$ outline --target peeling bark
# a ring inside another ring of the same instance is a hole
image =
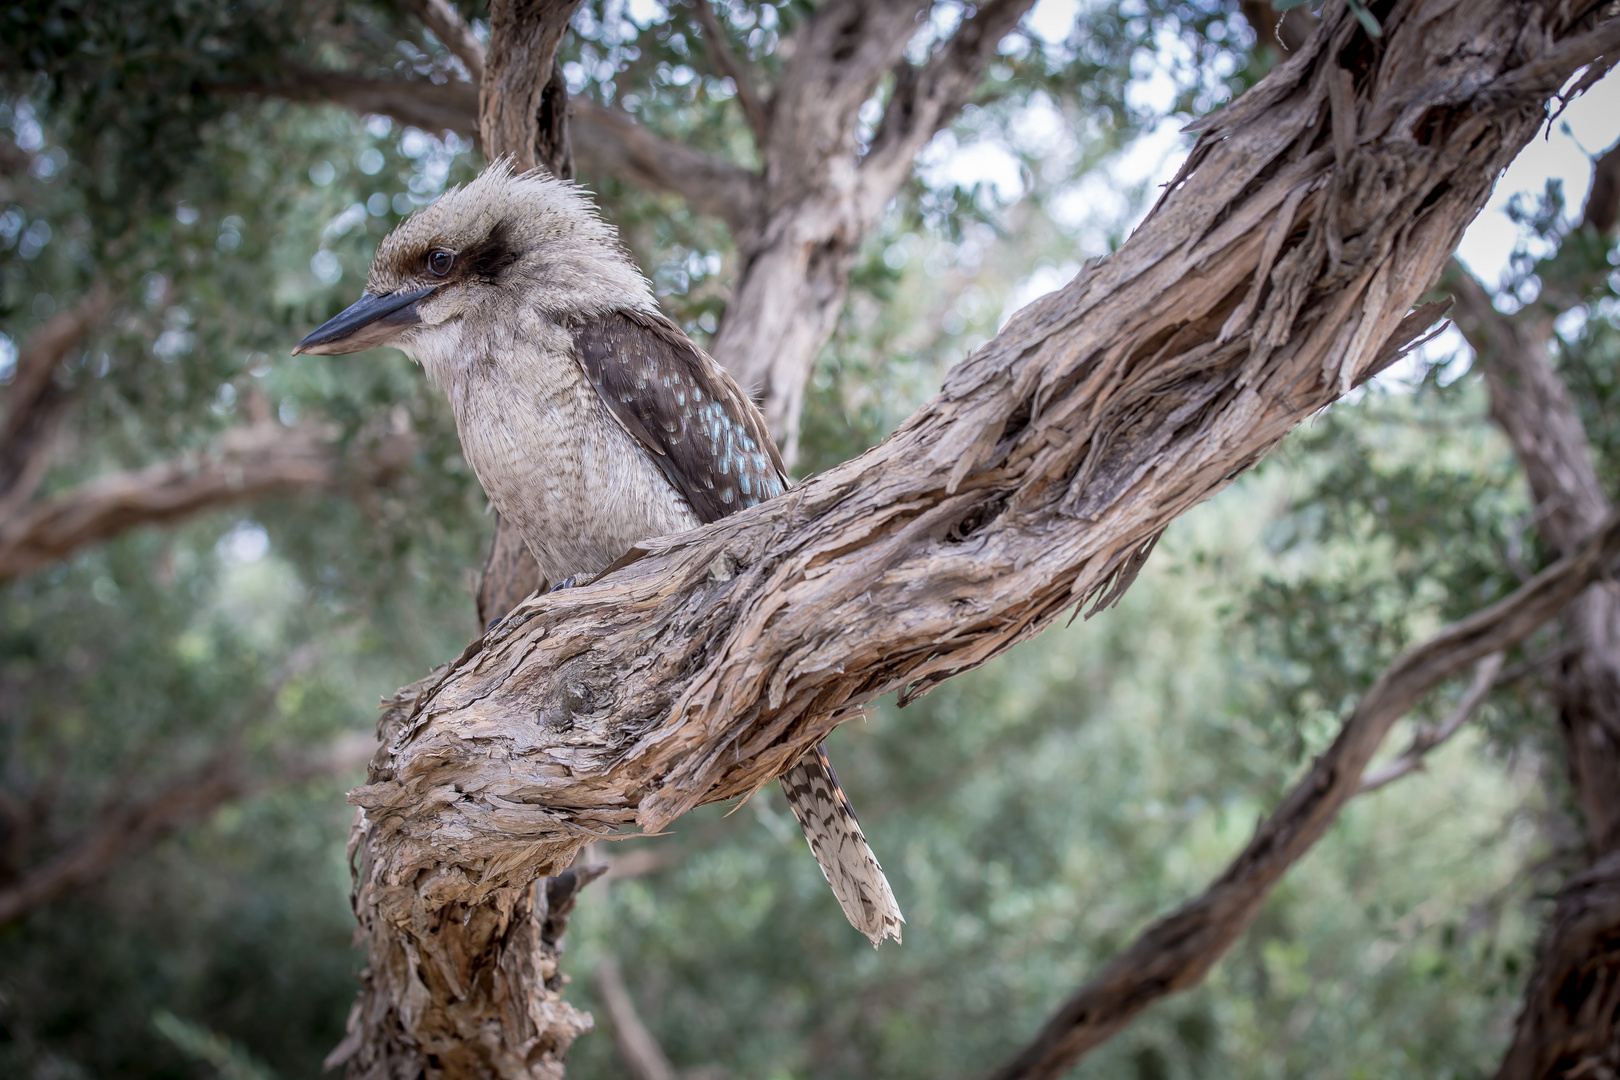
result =
[[[1546,101],[1575,70],[1620,48],[1620,21],[1597,19],[1598,6],[1491,0],[1466,5],[1410,0],[1389,10],[1376,47],[1341,8],[1296,55],[1228,109],[1202,123],[1199,142],[1159,205],[1124,247],[1018,314],[1001,335],[951,372],[941,393],[881,446],[771,501],[685,535],[648,540],[616,571],[587,586],[532,598],[452,664],[396,698],[368,784],[350,795],[363,811],[355,855],[374,956],[389,955],[392,1005],[372,987],[360,1028],[387,1014],[441,1076],[554,1076],[578,1015],[553,997],[521,999],[495,940],[534,906],[534,879],[566,869],[584,843],[634,825],[655,831],[696,805],[745,795],[776,776],[864,702],[895,689],[904,701],[1034,635],[1079,602],[1107,607],[1129,586],[1164,527],[1258,460],[1299,422],[1391,362],[1439,312],[1410,306],[1436,279],[1499,172],[1540,127]],[[1486,633],[1455,655],[1468,664],[1505,643]],[[1381,700],[1407,700],[1419,685],[1407,678]]]

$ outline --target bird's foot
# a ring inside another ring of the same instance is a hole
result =
[[[551,587],[547,592],[554,593],[561,590],[573,587],[576,583],[576,575],[571,575]]]

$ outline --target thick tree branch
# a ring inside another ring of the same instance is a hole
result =
[[[382,484],[407,465],[418,443],[410,432],[394,432],[364,440],[356,449],[345,450],[334,427],[311,424],[288,429],[269,421],[230,431],[205,453],[187,455],[141,469],[98,477],[68,491],[27,505],[0,523],[0,581],[25,574],[128,529],[151,524],[167,524],[203,511],[290,490],[339,487],[351,482]]]
[[[50,466],[54,439],[66,398],[56,379],[58,368],[69,352],[79,345],[105,314],[110,299],[104,287],[96,286],[71,308],[51,316],[19,349],[11,385],[6,390],[4,423],[0,428],[0,523],[6,520],[30,499]]]
[[[1586,826],[1589,869],[1566,884],[1541,945],[1512,1043],[1498,1074],[1499,1080],[1536,1080],[1548,1076],[1596,1075],[1620,1070],[1620,1015],[1612,1005],[1620,983],[1620,907],[1612,887],[1596,887],[1612,878],[1613,855],[1620,850],[1620,596],[1611,585],[1591,587],[1573,601],[1559,622],[1567,647],[1553,682],[1571,787]],[[1536,527],[1549,550],[1567,552],[1582,529],[1613,511],[1574,400],[1551,361],[1554,320],[1563,310],[1591,299],[1611,273],[1607,256],[1620,193],[1620,153],[1612,149],[1595,163],[1593,182],[1581,226],[1566,236],[1557,253],[1534,268],[1543,285],[1538,299],[1510,315],[1496,309],[1488,292],[1459,266],[1448,276],[1461,301],[1457,323],[1474,350],[1490,396],[1490,416],[1510,439],[1537,504]]]
[[[1450,738],[1470,720],[1497,683],[1504,659],[1502,653],[1494,653],[1481,660],[1476,667],[1475,676],[1460,702],[1441,724],[1422,728],[1416,733],[1407,749],[1394,759],[1364,774],[1357,794],[1369,793],[1424,767],[1424,760],[1429,753]]]
[[[94,825],[67,844],[59,853],[0,888],[0,927],[67,892],[103,877],[119,863],[175,831],[204,820],[224,805],[264,792],[360,769],[375,752],[376,744],[369,736],[352,736],[336,740],[321,753],[288,759],[268,773],[254,772],[242,758],[240,750],[233,745],[187,776],[181,777],[154,794],[100,811]]]
[[[473,33],[471,28],[448,0],[413,0],[413,5],[424,24],[465,66],[473,85],[480,85],[483,79],[486,55],[484,46]]]
[[[512,909],[536,877],[567,867],[582,844],[631,824],[656,830],[694,806],[748,793],[774,777],[864,701],[898,688],[902,701],[1029,638],[1081,601],[1111,604],[1130,583],[1164,527],[1258,460],[1298,423],[1389,363],[1435,316],[1409,306],[1436,279],[1499,172],[1538,129],[1545,114],[1541,57],[1554,51],[1574,68],[1591,59],[1558,46],[1587,27],[1585,9],[1510,0],[1408,2],[1389,11],[1379,48],[1362,50],[1354,16],[1335,6],[1312,42],[1222,113],[1208,119],[1189,160],[1153,213],[1122,248],[1017,315],[998,338],[950,372],[942,392],[881,446],[771,501],[685,535],[647,541],[627,565],[589,585],[530,599],[440,676],[399,698],[369,784],[350,796],[366,812],[358,869],[374,910],[373,953],[399,957],[402,984],[467,985],[424,950],[426,926],[459,926]],[[1378,708],[1406,711],[1430,670],[1414,660],[1373,691]],[[1504,625],[1527,630],[1528,608],[1449,654],[1466,664],[1499,647]],[[449,1002],[415,1013],[416,1030],[453,1031]],[[1620,48],[1620,21],[1609,21],[1587,47]],[[1536,63],[1536,80],[1514,77]],[[1381,711],[1356,730],[1386,722]]]
[[[1544,934],[1543,956],[1531,978],[1513,1041],[1497,1075],[1500,1080],[1615,1076],[1620,1066],[1620,1039],[1616,1035],[1616,1016],[1620,1014],[1620,879],[1620,849],[1603,856],[1569,880],[1560,891],[1553,915]],[[1548,964],[1549,953],[1558,962]]]
[[[511,158],[520,170],[542,166],[564,179],[572,179],[573,156],[569,144],[566,84],[554,56],[579,0],[495,0],[491,9],[491,40],[481,84],[478,130],[488,158]]]
[[[722,77],[731,79],[746,120],[758,143],[763,144],[768,137],[769,113],[766,104],[760,99],[749,73],[742,62],[732,50],[725,33],[708,0],[689,0],[703,31],[704,44],[716,73]]]
[[[1310,849],[1360,789],[1363,772],[1392,726],[1427,694],[1467,666],[1509,648],[1547,621],[1593,580],[1612,571],[1620,549],[1620,517],[1611,519],[1575,554],[1548,568],[1507,598],[1452,625],[1398,658],[1364,695],[1332,744],[1257,830],[1255,836],[1207,891],[1155,923],[1055,1012],[1035,1041],[995,1075],[996,1080],[1054,1080],[1159,998],[1197,984],[1253,920],[1284,873]]]

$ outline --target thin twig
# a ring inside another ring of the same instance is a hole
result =
[[[635,1080],[676,1080],[678,1074],[654,1035],[639,1016],[616,960],[609,955],[601,960],[597,969],[597,989],[609,1016],[615,1042],[626,1068]]]
[[[1357,794],[1365,794],[1378,789],[1397,779],[1423,768],[1426,755],[1453,735],[1470,720],[1496,683],[1502,668],[1504,653],[1498,652],[1485,657],[1476,667],[1473,681],[1452,713],[1440,725],[1423,727],[1415,734],[1411,744],[1401,755],[1364,775]]]
[[[732,50],[723,29],[708,0],[690,0],[695,15],[702,28],[705,45],[717,74],[731,79],[735,87],[739,103],[758,144],[763,145],[768,136],[769,118],[767,105],[761,100],[743,63]]]
[[[476,85],[482,82],[486,55],[485,47],[476,37],[467,23],[448,0],[414,0],[415,9],[423,22],[466,67],[472,83]]]

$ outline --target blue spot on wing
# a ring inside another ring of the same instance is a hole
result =
[[[786,491],[785,469],[760,413],[722,369],[701,351],[673,324],[659,316],[637,311],[613,312],[575,328],[575,343],[584,371],[605,402],[703,522],[713,520]]]

